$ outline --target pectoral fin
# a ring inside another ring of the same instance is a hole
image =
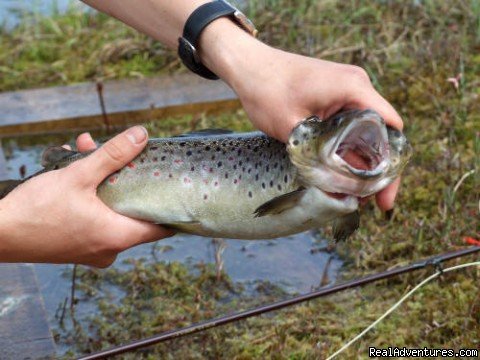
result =
[[[347,239],[351,235],[359,228],[360,216],[358,211],[353,212],[338,218],[333,221],[333,234],[335,241],[343,241]]]
[[[256,209],[254,213],[255,217],[261,217],[267,215],[274,215],[279,214],[283,212],[296,206],[304,195],[306,191],[303,187],[289,193],[281,195],[263,204]]]
[[[177,221],[179,222],[164,223],[160,223],[159,225],[179,231],[189,233],[194,233],[200,229],[202,228],[202,226],[200,222],[196,221]]]

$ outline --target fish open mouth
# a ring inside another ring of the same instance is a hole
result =
[[[353,123],[346,129],[336,148],[335,153],[341,160],[349,171],[353,174],[362,178],[369,178],[376,177],[382,174],[388,164],[388,141],[386,132],[377,121],[364,120]]]

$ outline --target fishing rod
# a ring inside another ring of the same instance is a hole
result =
[[[316,291],[311,292],[288,299],[265,305],[256,308],[196,323],[186,327],[165,332],[155,336],[115,347],[85,356],[77,360],[91,360],[102,359],[132,351],[138,349],[196,333],[212,328],[263,314],[314,299],[319,298],[346,290],[358,287],[377,281],[426,268],[431,267],[441,271],[441,264],[444,262],[476,253],[480,251],[480,246],[467,247],[468,248],[431,257],[411,264],[361,278],[348,281],[343,283],[322,288]]]

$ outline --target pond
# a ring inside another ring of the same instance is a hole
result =
[[[287,294],[302,293],[325,284],[325,269],[328,263],[328,283],[334,283],[343,262],[335,255],[316,250],[325,247],[327,242],[309,232],[275,240],[246,241],[238,240],[224,240],[225,249],[221,257],[224,263],[224,270],[234,283],[240,283],[247,289],[260,282],[267,282],[279,287]],[[217,246],[208,238],[186,235],[176,235],[175,237],[155,243],[139,246],[122,253],[112,267],[122,269],[127,268],[125,260],[142,258],[149,262],[168,262],[178,261],[192,267],[196,264],[210,263],[215,264]],[[72,329],[59,324],[58,312],[64,302],[70,298],[72,266],[39,264],[35,266],[40,287],[45,303],[51,328],[59,335],[65,334]],[[38,145],[22,145],[21,141],[15,139],[3,140],[2,144],[7,160],[9,178],[19,178],[21,166],[27,176],[39,170],[41,153],[47,145],[65,142],[65,138]],[[95,300],[82,296],[76,308],[76,317],[88,324],[88,317],[97,312]],[[59,352],[64,353],[68,350],[67,346],[59,344]]]
[[[2,0],[0,3],[0,24],[4,24],[7,29],[11,28],[18,24],[19,20],[26,15],[33,14],[42,14],[47,15],[59,12],[65,12],[68,8],[73,6],[84,11],[89,8],[79,0],[31,0],[33,1],[25,0]]]

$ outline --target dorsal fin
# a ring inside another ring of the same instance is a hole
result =
[[[172,137],[182,137],[180,138],[189,137],[198,137],[202,136],[202,137],[206,136],[215,135],[222,135],[231,134],[234,132],[233,131],[225,129],[204,129],[200,130],[197,130],[190,132],[174,136]]]
[[[57,146],[47,148],[44,152],[43,151],[41,163],[43,167],[47,167],[54,164],[59,162],[66,158],[76,154],[76,152],[63,148],[65,147]]]

